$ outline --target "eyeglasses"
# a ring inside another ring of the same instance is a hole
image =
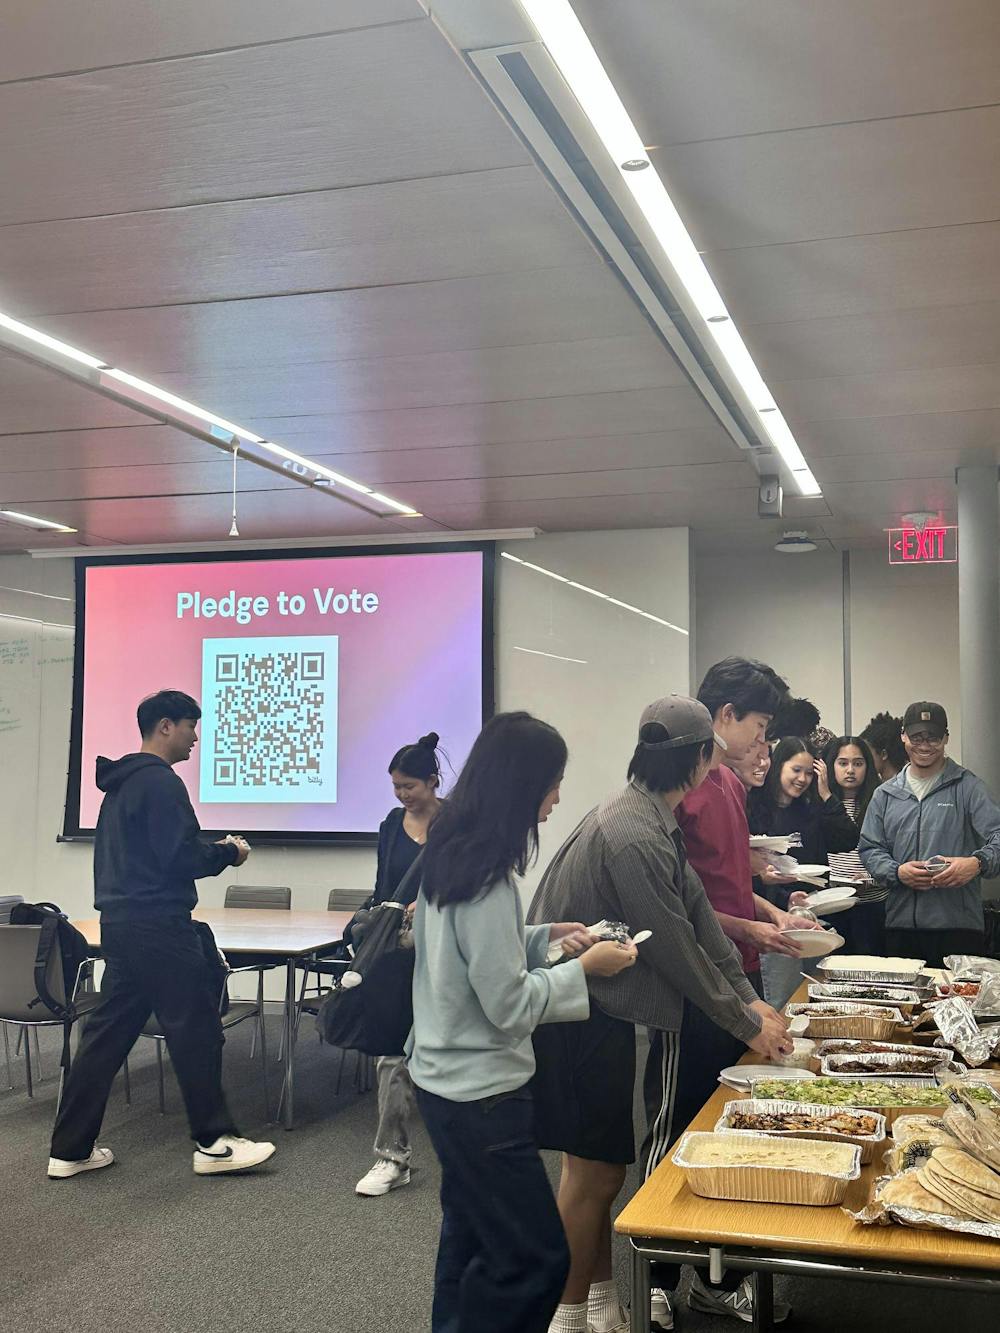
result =
[[[936,747],[944,744],[944,737],[921,732],[919,733],[906,733],[911,744],[916,745],[927,745]]]

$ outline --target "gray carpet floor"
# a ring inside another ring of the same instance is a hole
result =
[[[258,1064],[249,1060],[249,1023],[231,1033],[226,1046],[226,1086],[244,1134],[276,1140],[278,1151],[273,1161],[253,1176],[194,1177],[179,1094],[168,1071],[167,1115],[158,1114],[152,1044],[141,1043],[132,1060],[132,1105],[126,1106],[121,1079],[115,1084],[100,1141],[113,1149],[118,1162],[108,1170],[52,1183],[44,1175],[55,1103],[58,1044],[52,1034],[42,1036],[45,1079],[28,1100],[21,1065],[15,1063],[13,1091],[0,1067],[0,1331],[26,1333],[67,1329],[80,1333],[220,1333],[224,1330],[277,1333],[405,1333],[428,1329],[438,1219],[436,1163],[422,1127],[416,1127],[413,1184],[378,1200],[355,1197],[352,1186],[370,1165],[375,1095],[359,1095],[352,1085],[353,1055],[339,1097],[334,1095],[339,1056],[305,1034],[298,1049],[297,1128],[291,1133],[264,1125]],[[883,1333],[887,1330],[996,1330],[1000,1312],[988,1296],[823,1280],[778,1279],[777,1294],[794,1304],[792,1327],[800,1333]],[[737,1323],[695,1315],[681,1305],[676,1324],[685,1333],[740,1327]],[[617,1241],[620,1279],[625,1290],[624,1247]]]

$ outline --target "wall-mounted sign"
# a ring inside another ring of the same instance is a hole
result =
[[[955,563],[958,558],[958,526],[929,526],[923,529],[909,528],[889,529],[889,564],[924,564]]]

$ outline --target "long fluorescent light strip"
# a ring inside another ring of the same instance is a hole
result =
[[[45,627],[67,629],[65,630],[74,631],[75,626],[66,624],[59,622],[48,622],[35,618],[15,615],[4,612],[0,612],[0,619],[9,620],[25,623],[29,623]]]
[[[74,533],[78,530],[71,526],[20,512],[0,507],[0,520],[4,520],[39,530],[53,530],[66,533]]]
[[[748,350],[653,163],[640,170],[622,171],[623,162],[648,161],[647,151],[612,82],[568,0],[519,0],[521,7],[534,26],[615,164],[711,335],[719,351],[752,404],[757,422],[787,465],[802,495],[818,497],[822,493],[793,435]]]
[[[191,402],[69,345],[0,312],[0,327],[92,369],[99,370],[103,377],[115,380],[249,443],[260,446],[317,474],[386,506],[407,517],[422,517],[419,511],[365,485],[272,442],[228,420],[211,413]],[[72,532],[76,529],[37,520],[40,525]]]
[[[27,595],[66,602],[73,602],[72,597],[44,593],[13,587],[6,585],[0,585],[0,592],[11,592],[22,595]]]
[[[588,664],[587,660],[574,658],[532,649],[525,647],[514,645],[513,650],[532,655],[542,656],[549,659],[578,664]]]
[[[561,575],[543,567],[515,556],[502,550],[501,557],[541,574],[617,607],[671,629],[685,636],[690,635],[688,630],[640,608]]]

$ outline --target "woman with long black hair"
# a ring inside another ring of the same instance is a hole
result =
[[[557,803],[568,751],[559,732],[525,712],[497,715],[481,731],[449,799],[429,832],[415,917],[414,1025],[407,1048],[417,1100],[441,1166],[442,1224],[436,1270],[432,1325],[433,1333],[546,1333],[570,1266],[566,1238],[536,1140],[530,1083],[535,1065],[531,1036],[537,1024],[588,1018],[587,975],[612,976],[635,962],[635,946],[608,942],[594,943],[579,922],[526,927],[514,875],[523,873],[537,850],[538,828]],[[561,941],[564,953],[581,955],[549,969],[545,960],[551,941]]]
[[[365,908],[398,899],[402,884],[406,906],[414,900],[420,879],[409,871],[423,851],[431,824],[440,810],[441,771],[437,750],[440,737],[433,731],[412,744],[401,747],[389,762],[388,771],[398,804],[382,822],[379,829],[375,889]],[[382,1055],[376,1062],[379,1119],[374,1145],[376,1162],[355,1187],[356,1194],[366,1197],[379,1197],[410,1183],[410,1126],[414,1112],[414,1091],[403,1055]]]
[[[803,864],[829,864],[828,853],[855,850],[860,838],[860,830],[847,813],[841,800],[832,793],[825,760],[814,758],[805,740],[799,737],[785,737],[773,748],[770,769],[762,787],[750,790],[747,803],[747,816],[751,833],[773,835],[800,834],[801,846],[790,848],[790,855]],[[766,1001],[780,1009],[798,986],[802,961],[766,954],[762,959],[762,975]],[[812,886],[797,881],[779,888],[773,887],[764,890],[773,902],[785,909],[792,893],[807,890]]]
[[[880,956],[886,953],[885,928],[885,905],[889,892],[888,886],[877,884],[865,868],[856,850],[830,853],[829,861],[832,873],[855,882],[855,907],[841,917],[838,926],[845,938],[847,953]],[[868,742],[860,736],[842,736],[832,742],[825,754],[831,792],[841,800],[849,816],[860,831],[870,801],[881,780],[874,754]]]

